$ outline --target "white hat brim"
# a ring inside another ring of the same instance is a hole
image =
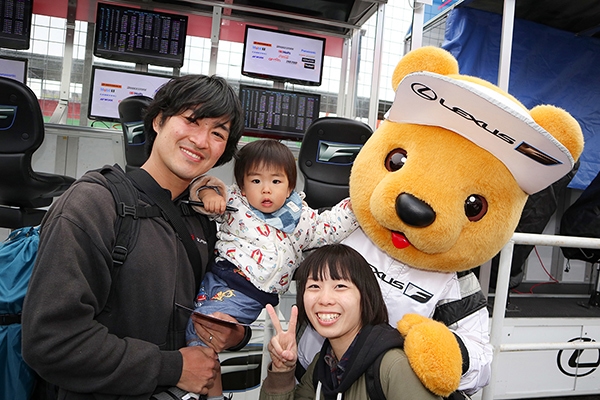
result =
[[[568,173],[574,165],[574,161],[569,151],[549,133],[535,122],[524,108],[507,97],[484,86],[429,72],[417,72],[408,75],[399,83],[392,106],[386,115],[387,120],[395,122],[437,126],[453,131],[471,141],[495,156],[508,168],[521,188],[529,195],[544,189]]]

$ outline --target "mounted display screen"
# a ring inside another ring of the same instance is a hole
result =
[[[265,137],[290,140],[302,140],[305,132],[308,127],[315,119],[319,118],[320,102],[320,95],[274,89],[240,85],[239,96],[244,113],[244,135],[248,136]]]
[[[33,0],[0,0],[0,47],[5,48],[25,50],[30,48],[30,39],[32,18]]]
[[[171,67],[179,67],[183,66],[185,44],[188,20],[187,16],[124,7],[111,4],[98,3],[96,16],[95,35],[93,52],[95,56],[115,60]]]
[[[27,66],[28,60],[23,58],[15,58],[2,56],[0,59],[0,76],[13,79],[25,84],[27,75]]]
[[[89,98],[88,119],[103,120],[117,122],[120,120],[118,110],[119,103],[125,98],[136,95],[143,95],[153,98],[155,94],[160,87],[172,78],[154,74],[136,72],[93,66],[92,71],[91,90]]]
[[[302,85],[317,86],[321,85],[325,45],[325,38],[304,35],[250,26],[246,25],[242,66],[242,74],[249,77],[279,81],[283,81]]]

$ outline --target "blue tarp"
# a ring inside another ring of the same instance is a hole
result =
[[[432,5],[425,4],[424,13],[424,24],[426,24],[439,15],[454,6],[462,0],[432,0]]]
[[[578,172],[568,187],[579,189],[585,189],[600,170],[600,40],[596,38],[580,37],[572,33],[524,20],[515,19],[512,50],[509,86],[508,91],[517,98],[528,108],[541,104],[551,104],[565,109],[580,123],[585,139],[585,146]],[[502,15],[463,7],[454,9],[448,16],[443,47],[456,57],[462,74],[476,76],[497,84],[500,50]]]
[[[0,244],[0,315],[13,315],[21,313],[25,295],[37,253],[39,238],[39,227],[27,227],[12,231],[8,238]],[[0,325],[0,399],[21,400],[28,400],[32,393],[35,377],[34,373],[23,361],[21,351],[21,323],[13,323],[9,325]]]
[[[432,4],[424,4],[424,13],[423,24],[425,25],[438,16],[443,13],[447,11],[462,0],[432,0]],[[407,32],[407,34],[412,34],[412,23]]]

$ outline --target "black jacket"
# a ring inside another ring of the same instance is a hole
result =
[[[139,219],[134,226],[139,229],[137,241],[111,285],[112,251],[115,241],[116,208],[104,177],[97,171],[85,175],[54,203],[42,223],[39,252],[23,308],[23,355],[26,362],[43,378],[60,387],[59,399],[146,399],[158,388],[172,386],[178,382],[182,369],[182,358],[177,349],[185,345],[185,329],[189,314],[174,308],[175,301],[191,307],[200,282],[195,281],[194,272],[183,245],[168,222],[161,217]],[[212,252],[207,245],[199,214],[184,217],[188,230],[195,238],[205,267]],[[112,285],[113,291],[110,311],[105,308]],[[141,203],[149,201],[143,193]]]
[[[348,369],[345,371],[339,386],[334,389],[330,369],[326,363],[324,358],[330,345],[328,340],[325,341],[319,355],[319,358],[315,369],[318,381],[322,383],[322,393],[326,399],[336,399],[337,394],[346,392],[354,383],[354,382],[364,374],[368,367],[372,365],[381,353],[386,353],[389,349],[403,347],[404,340],[398,331],[387,324],[382,324],[373,326],[369,325],[362,328],[354,344],[353,349],[348,362]]]

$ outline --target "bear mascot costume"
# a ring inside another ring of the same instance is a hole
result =
[[[496,255],[512,236],[528,196],[545,188],[571,171],[583,149],[583,136],[576,120],[564,110],[550,105],[541,105],[528,110],[516,99],[496,86],[478,78],[459,74],[458,63],[451,54],[441,48],[423,47],[407,53],[399,62],[393,76],[395,99],[385,119],[360,151],[353,165],[350,178],[350,198],[360,227],[343,242],[359,251],[371,265],[378,280],[389,311],[390,321],[405,337],[405,351],[414,370],[426,387],[434,393],[446,397],[460,393],[472,394],[487,384],[491,375],[492,348],[489,342],[489,318],[485,297],[474,274],[469,270],[486,262]],[[314,331],[308,327],[301,335],[299,342],[299,362],[305,367],[323,343]]]

